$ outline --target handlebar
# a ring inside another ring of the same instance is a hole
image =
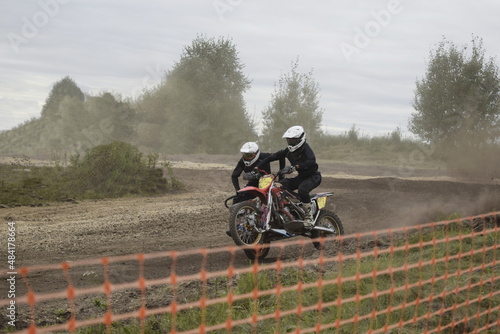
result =
[[[256,168],[250,172],[244,173],[243,175],[243,179],[246,180],[256,180],[260,179],[263,175],[267,175],[268,174],[267,171],[260,169]]]
[[[264,175],[270,174],[263,170],[259,169],[255,169],[255,170],[243,174],[243,179],[248,180],[257,180],[259,179]],[[275,173],[270,173],[277,177],[293,173],[296,170],[294,166],[288,166]]]

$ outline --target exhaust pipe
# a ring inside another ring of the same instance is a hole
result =
[[[337,233],[336,232],[335,230],[327,228],[320,226],[315,226],[310,230],[316,230],[326,232],[333,234]]]

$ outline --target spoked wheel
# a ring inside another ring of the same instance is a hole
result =
[[[264,235],[256,229],[260,223],[261,213],[253,201],[246,201],[235,205],[232,209],[229,224],[229,229],[232,237],[236,245],[254,247],[252,248],[245,248],[244,252],[247,257],[252,260],[262,260],[269,254],[269,245],[264,243]]]
[[[311,232],[311,238],[313,239],[313,244],[316,249],[321,250],[324,246],[327,239],[323,240],[323,244],[318,240],[314,240],[319,238],[335,238],[339,236],[344,234],[344,231],[342,223],[339,217],[334,213],[330,211],[323,210],[320,214],[316,223],[316,226],[319,226],[330,229],[334,231],[334,233],[326,232],[327,231],[313,230]]]

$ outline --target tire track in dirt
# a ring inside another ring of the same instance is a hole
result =
[[[234,244],[226,234],[228,213],[223,204],[224,199],[233,194],[228,184],[230,170],[213,170],[208,173],[202,170],[176,169],[176,176],[186,183],[185,191],[155,197],[114,199],[55,204],[43,207],[22,207],[3,209],[0,212],[6,221],[15,221],[18,235],[17,256],[18,266],[26,266],[129,254],[219,247]],[[335,195],[328,208],[334,209],[343,222],[346,234],[391,228],[397,226],[425,223],[434,220],[438,213],[450,213],[460,211],[462,216],[473,215],[500,208],[500,185],[495,185],[440,181],[421,181],[377,178],[373,179],[336,179],[325,177],[317,191],[333,191]],[[225,186],[221,187],[214,180],[226,180]],[[210,265],[217,267],[215,259]],[[156,270],[152,264],[151,270]]]

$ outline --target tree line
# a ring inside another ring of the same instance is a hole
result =
[[[144,91],[138,98],[134,99],[107,92],[92,95],[83,93],[74,80],[68,76],[55,83],[47,98],[38,118],[33,118],[10,130],[0,132],[0,154],[36,154],[40,152],[82,152],[98,145],[121,141],[136,145],[145,152],[234,154],[244,141],[258,141],[264,149],[274,149],[283,146],[281,135],[290,125],[303,125],[310,139],[322,147],[331,147],[336,137],[321,131],[323,110],[319,100],[320,87],[312,72],[300,73],[298,69],[298,59],[292,62],[290,71],[281,75],[271,95],[269,104],[263,111],[262,135],[256,132],[257,125],[247,112],[243,95],[251,86],[251,80],[245,73],[235,45],[230,38],[197,36],[181,53],[179,61],[165,73],[160,83]],[[479,149],[500,143],[500,79],[494,58],[487,58],[481,39],[473,37],[470,46],[459,47],[444,38],[430,54],[427,71],[422,79],[417,80],[413,102],[414,111],[407,127],[425,143],[448,148]]]

